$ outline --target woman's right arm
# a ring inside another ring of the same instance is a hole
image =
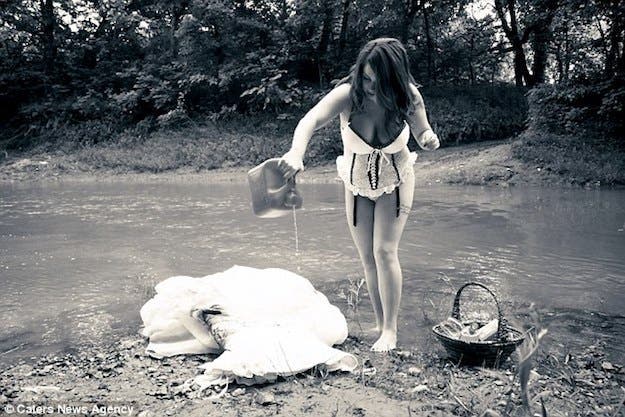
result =
[[[350,103],[350,84],[342,84],[336,87],[325,96],[311,109],[306,114],[299,122],[294,132],[292,144],[290,150],[280,159],[279,166],[283,171],[286,178],[293,176],[298,171],[303,169],[303,159],[309,141],[316,130],[324,126],[343,111],[349,107]]]
[[[421,95],[418,89],[414,84],[410,84],[410,88],[414,99],[415,110],[409,114],[407,122],[410,128],[412,134],[421,148],[428,150],[435,150],[441,145],[438,136],[433,131],[428,121],[422,96]]]

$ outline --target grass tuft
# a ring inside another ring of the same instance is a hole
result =
[[[625,146],[616,142],[599,137],[575,136],[565,136],[528,130],[519,136],[520,140],[515,142],[512,147],[512,155],[524,162],[534,165],[547,175],[555,175],[572,184],[593,186],[606,185],[625,185]]]

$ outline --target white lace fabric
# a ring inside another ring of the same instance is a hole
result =
[[[349,122],[343,122],[341,128],[341,135],[344,148],[344,153],[336,159],[338,174],[350,191],[355,195],[359,195],[374,200],[384,194],[392,193],[410,175],[414,175],[413,167],[418,155],[414,152],[409,152],[407,145],[410,135],[410,131],[407,123],[398,136],[389,144],[381,148],[375,148],[363,140],[350,126]]]
[[[345,185],[354,195],[358,195],[372,199],[376,199],[382,195],[391,193],[411,175],[414,175],[414,165],[418,156],[415,152],[399,152],[391,155],[385,154],[380,159],[378,165],[377,180],[376,189],[372,188],[368,173],[371,168],[371,161],[375,154],[359,154],[347,153],[338,157],[336,161],[338,174],[345,184]]]

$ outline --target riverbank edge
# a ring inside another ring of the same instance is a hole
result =
[[[481,142],[462,146],[442,148],[432,152],[420,151],[415,170],[417,187],[428,186],[439,184],[493,186],[506,187],[518,185],[541,186],[553,186],[597,188],[606,184],[585,180],[581,181],[573,177],[554,173],[537,163],[524,162],[514,156],[513,146],[522,146],[521,139],[511,139],[504,141]],[[122,165],[114,169],[102,169],[80,163],[72,154],[56,152],[42,152],[34,150],[30,152],[5,157],[0,163],[0,183],[10,184],[36,182],[89,182],[96,181],[167,182],[246,183],[246,173],[253,166],[233,166],[207,170],[199,170],[192,168],[180,168],[154,173],[133,171]],[[299,183],[339,183],[334,162],[324,164],[306,168],[297,178]]]
[[[523,392],[519,370],[515,361],[509,360],[499,369],[457,366],[435,353],[424,353],[409,349],[399,349],[386,354],[369,352],[370,342],[351,335],[339,348],[357,356],[361,366],[353,373],[327,373],[321,366],[300,375],[279,380],[275,383],[249,387],[233,384],[203,391],[192,383],[193,377],[201,373],[199,365],[215,357],[210,355],[191,355],[154,359],[145,353],[147,341],[138,336],[127,336],[106,346],[87,348],[63,355],[47,355],[30,364],[21,362],[0,372],[0,409],[22,406],[39,407],[84,406],[91,410],[96,406],[132,407],[132,415],[143,417],[170,415],[197,417],[209,415],[232,416],[262,416],[279,414],[300,417],[311,415],[332,416],[340,415],[393,417],[402,416],[515,416],[538,415],[525,410],[523,403]],[[625,373],[622,366],[605,361],[604,346],[591,345],[582,352],[568,353],[561,358],[550,355],[536,355],[528,384],[530,407],[538,414],[542,402],[548,411],[557,410],[556,415],[580,415],[617,416],[623,404]],[[106,414],[91,412],[86,415],[130,415],[113,412]]]

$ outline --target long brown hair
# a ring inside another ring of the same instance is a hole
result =
[[[392,38],[379,38],[368,42],[361,50],[354,65],[345,81],[351,83],[350,97],[353,111],[360,112],[364,109],[363,73],[365,65],[369,64],[376,75],[377,81],[375,85],[376,96],[380,105],[385,109],[387,129],[392,122],[398,122],[407,118],[409,114],[415,111],[414,97],[410,88],[411,83],[418,86],[410,72],[408,55],[405,48],[399,40]]]

